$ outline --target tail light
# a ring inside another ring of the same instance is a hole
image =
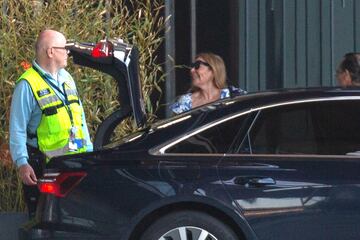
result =
[[[112,56],[113,54],[113,44],[110,42],[106,40],[103,40],[96,44],[92,51],[91,55],[95,58],[99,58]]]
[[[54,195],[57,197],[64,197],[75,187],[80,183],[80,181],[88,174],[85,172],[67,172],[65,173],[57,173],[45,174],[43,178],[40,179],[38,183],[38,187],[41,193],[50,194]]]

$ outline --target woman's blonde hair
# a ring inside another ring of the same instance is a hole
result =
[[[201,58],[210,65],[214,75],[214,80],[213,78],[214,83],[217,88],[222,89],[226,87],[226,77],[227,79],[226,72],[226,68],[223,59],[219,56],[213,53],[207,52],[203,52],[205,53],[200,53],[196,55],[196,59]],[[191,90],[193,92],[199,89],[193,86],[192,86]]]

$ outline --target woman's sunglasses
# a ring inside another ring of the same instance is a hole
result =
[[[211,65],[206,62],[198,60],[196,61],[190,65],[190,68],[195,68],[197,70],[199,69],[201,64],[210,68],[211,68]]]

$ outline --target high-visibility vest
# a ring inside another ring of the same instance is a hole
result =
[[[41,75],[33,68],[29,68],[17,81],[26,80],[29,84],[42,112],[40,123],[36,133],[40,152],[45,154],[47,163],[51,157],[82,152],[86,152],[86,142],[82,126],[82,114],[83,110],[80,104],[76,89],[72,88],[70,84],[66,84],[65,80],[64,88],[67,99],[67,101],[62,101],[57,95],[53,89]],[[76,143],[77,149],[73,148]]]

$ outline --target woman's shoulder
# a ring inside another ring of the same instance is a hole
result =
[[[220,97],[221,99],[226,98],[231,96],[234,97],[232,96],[237,96],[242,95],[247,93],[246,91],[240,88],[236,88],[236,87],[229,85],[231,86],[229,86],[225,88],[221,89],[221,93]]]
[[[178,97],[178,101],[185,102],[191,101],[191,99],[192,93],[188,93],[181,95]]]
[[[172,104],[170,106],[170,110],[177,114],[190,110],[192,107],[192,101],[191,97],[192,93],[188,93],[183,95],[182,95],[178,97],[176,101]]]

